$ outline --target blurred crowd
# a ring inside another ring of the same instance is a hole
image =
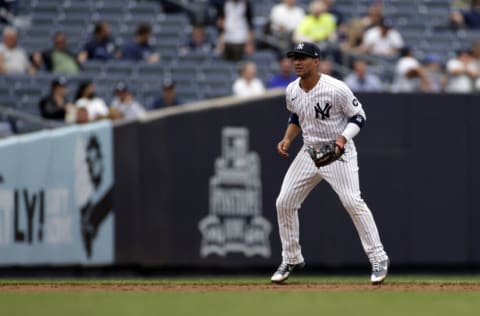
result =
[[[451,13],[446,22],[452,30],[464,29],[479,30],[479,41],[456,51],[456,55],[446,60],[431,52],[416,57],[415,47],[408,47],[402,36],[402,30],[395,27],[384,17],[386,3],[377,0],[370,3],[366,15],[348,19],[336,6],[334,0],[313,0],[307,6],[301,5],[294,0],[281,0],[271,7],[267,20],[260,34],[254,23],[254,7],[251,0],[208,0],[202,18],[192,14],[190,39],[178,50],[178,55],[186,55],[194,51],[201,51],[238,65],[238,78],[232,83],[231,94],[240,97],[260,95],[268,88],[284,87],[296,78],[292,70],[292,62],[283,53],[297,42],[308,41],[317,43],[323,51],[321,71],[344,80],[356,92],[386,92],[471,93],[480,91],[480,0],[451,1]],[[164,79],[158,87],[158,95],[152,104],[143,105],[136,98],[136,91],[125,82],[118,82],[112,92],[112,98],[109,102],[97,96],[94,80],[79,82],[74,99],[68,100],[68,76],[81,73],[83,65],[90,60],[102,61],[123,60],[153,64],[162,64],[162,55],[151,45],[152,27],[148,22],[137,25],[133,38],[124,40],[121,46],[113,36],[108,22],[102,21],[96,23],[91,34],[78,52],[70,49],[67,35],[61,31],[56,32],[43,50],[29,53],[18,44],[18,31],[11,22],[18,12],[19,0],[0,0],[0,21],[6,25],[3,29],[3,39],[0,45],[0,74],[29,74],[33,76],[39,72],[50,72],[58,75],[50,84],[49,93],[39,100],[40,112],[44,118],[64,121],[70,123],[82,123],[100,119],[127,119],[140,118],[149,110],[175,105],[182,104],[175,90],[176,84],[171,78]],[[254,52],[263,49],[275,50],[278,54],[277,67],[274,75],[270,78],[258,78],[256,63],[249,58]],[[391,82],[386,82],[377,72],[371,71],[376,58],[395,64]],[[198,1],[180,1],[177,6],[162,1],[166,13],[184,10]],[[208,30],[213,28],[216,32],[213,38]]]

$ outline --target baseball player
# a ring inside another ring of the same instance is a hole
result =
[[[277,144],[277,150],[281,156],[287,157],[289,148],[293,140],[302,132],[303,146],[294,159],[285,176],[276,203],[280,237],[282,245],[282,263],[270,280],[275,283],[280,283],[286,280],[292,270],[303,268],[305,264],[299,241],[299,226],[298,211],[302,203],[314,187],[322,180],[328,181],[352,219],[360,238],[364,250],[372,266],[371,284],[381,284],[388,274],[389,259],[382,245],[372,213],[360,195],[359,180],[356,148],[353,140],[365,123],[366,116],[361,104],[346,84],[328,75],[318,72],[320,49],[314,43],[302,42],[286,54],[293,60],[295,72],[299,78],[289,84],[286,89],[286,99],[287,109],[291,112],[284,138]]]

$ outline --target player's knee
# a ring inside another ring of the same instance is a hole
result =
[[[350,212],[362,212],[365,208],[365,203],[361,197],[356,197],[352,198],[343,199],[342,202],[342,203],[345,209],[346,209]]]

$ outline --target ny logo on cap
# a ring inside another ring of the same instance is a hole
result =
[[[300,43],[298,44],[296,49],[299,50],[303,50],[304,44],[302,43]]]

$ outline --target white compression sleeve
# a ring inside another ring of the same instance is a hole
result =
[[[353,123],[348,123],[345,129],[341,134],[341,135],[345,137],[347,141],[349,141],[355,137],[360,131],[360,127],[357,124]]]

